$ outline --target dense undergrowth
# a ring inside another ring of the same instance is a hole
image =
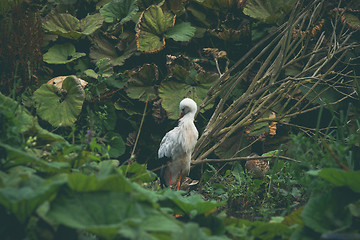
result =
[[[0,4],[0,79],[0,235],[2,239],[334,239],[360,239],[360,174],[359,41],[359,4],[355,1],[233,1],[211,0],[174,1],[114,0],[75,0],[35,1],[6,0]],[[179,191],[160,188],[157,174],[160,164],[156,158],[160,138],[176,124],[179,101],[185,97],[192,97],[200,106],[196,121],[200,137],[193,156],[191,178],[199,180],[198,184]],[[263,177],[257,178],[244,168],[249,153],[257,153],[270,162],[270,169]]]

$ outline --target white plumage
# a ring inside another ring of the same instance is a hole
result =
[[[164,168],[161,175],[163,181],[166,186],[171,186],[178,178],[177,185],[178,189],[180,186],[181,177],[189,174],[190,168],[191,156],[197,141],[198,137],[198,132],[195,126],[194,121],[195,115],[197,111],[197,105],[193,100],[189,98],[185,98],[180,102],[180,106],[181,114],[177,127],[170,131],[164,136],[162,140],[158,151],[158,155],[159,159],[165,157],[170,158],[171,162],[168,163]]]

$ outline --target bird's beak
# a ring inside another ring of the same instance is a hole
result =
[[[180,118],[178,119],[181,119],[185,114],[183,112],[180,114]]]

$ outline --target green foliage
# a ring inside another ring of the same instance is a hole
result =
[[[160,7],[156,5],[152,5],[142,13],[142,14],[137,25],[137,50],[149,53],[154,52],[161,50],[165,47],[165,38],[164,33],[174,26],[175,20],[175,16],[171,12],[163,11]]]
[[[50,33],[57,34],[63,37],[76,40],[85,35],[90,35],[102,26],[104,18],[99,14],[88,15],[85,19],[79,20],[75,17],[70,14],[66,13],[50,13],[46,18],[43,24],[44,29]]]
[[[121,40],[118,44],[125,44],[127,48],[121,49],[120,53],[117,52],[119,51],[112,42],[101,36],[96,36],[92,38],[93,46],[90,50],[89,57],[97,62],[104,58],[108,58],[113,66],[119,66],[123,65],[128,58],[135,54],[136,48],[136,42],[131,40],[131,37],[125,33],[120,36]]]
[[[50,64],[65,64],[73,61],[86,55],[87,54],[83,53],[76,52],[75,46],[70,43],[66,43],[64,44],[59,44],[55,45],[48,50],[44,55],[44,61]]]
[[[169,118],[173,119],[177,119],[179,112],[178,107],[179,103],[183,98],[187,97],[192,98],[199,106],[205,97],[208,90],[211,86],[219,77],[215,74],[206,73],[202,72],[198,72],[193,68],[185,68],[175,64],[171,70],[171,78],[167,81],[162,83],[159,89],[159,95],[163,100],[162,106],[167,112]]]
[[[52,198],[53,194],[57,191],[59,186],[64,182],[62,181],[47,181],[38,176],[31,174],[30,169],[14,168],[12,174],[7,174],[3,172],[0,172],[0,178],[3,185],[0,191],[0,204],[17,217],[17,219],[23,224],[33,214],[37,207],[38,207],[45,201]]]
[[[83,103],[85,96],[83,88],[80,83],[79,79],[74,76],[70,76],[65,79],[62,86],[62,90],[58,88],[53,85],[47,84],[42,85],[39,89],[34,92],[34,98],[37,104],[36,108],[38,113],[40,117],[47,121],[55,127],[62,126],[69,126],[73,124],[76,120],[81,111]]]
[[[245,220],[237,219],[233,218],[224,219],[227,226],[227,230],[232,239],[239,239],[237,238],[243,239],[249,236],[255,237],[257,239],[269,240],[274,239],[289,239],[292,232],[291,228],[281,223],[267,223],[256,221],[252,222]]]
[[[352,222],[352,217],[349,210],[345,207],[359,197],[353,194],[352,192],[345,189],[335,189],[330,192],[322,194],[318,196],[313,196],[309,201],[302,212],[301,216],[306,226],[320,233],[333,232],[344,230],[350,227]]]
[[[341,186],[345,186],[349,188],[353,191],[357,193],[360,193],[360,187],[357,183],[360,181],[360,171],[350,171],[346,172],[342,170],[338,169],[322,169],[318,174],[318,176],[335,185],[336,186],[340,187]]]
[[[125,152],[125,144],[121,136],[117,133],[109,132],[106,136],[106,138],[108,141],[110,147],[109,152],[109,156],[112,158],[116,158],[124,154]]]
[[[111,0],[111,1],[103,6],[100,10],[101,15],[105,18],[105,22],[111,23],[115,21],[119,21],[120,24],[123,24],[128,21],[135,15],[138,10],[138,8],[136,4],[136,1],[132,0]]]
[[[19,146],[21,142],[21,135],[29,135],[35,137],[40,141],[51,142],[57,142],[55,141],[63,142],[65,141],[63,137],[59,135],[50,132],[40,126],[38,122],[36,117],[32,116],[28,110],[17,102],[10,98],[0,94],[0,99],[1,133],[1,142],[6,143],[12,145]]]
[[[286,14],[291,11],[291,10],[294,6],[296,2],[295,0],[276,0],[266,1],[262,0],[260,1],[250,0],[246,2],[246,5],[244,9],[244,14],[245,14],[253,18],[255,18],[266,23],[277,23],[282,21],[284,17],[284,13]]]
[[[195,27],[191,26],[192,25],[188,22],[183,22],[178,24],[177,24],[172,28],[168,31],[165,34],[167,38],[171,38],[176,41],[188,41],[194,36],[196,29]]]
[[[127,86],[126,91],[129,97],[135,99],[137,99],[141,101],[150,101],[156,98],[156,92],[155,87],[156,83],[158,80],[158,69],[156,65],[152,64],[153,65],[147,64],[141,67],[141,68],[131,75],[127,83]]]

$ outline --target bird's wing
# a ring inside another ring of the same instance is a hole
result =
[[[163,138],[160,144],[160,146],[158,152],[158,157],[159,159],[164,157],[171,158],[172,158],[172,152],[174,148],[178,145],[178,140],[177,142],[179,128],[177,127],[167,133]]]

